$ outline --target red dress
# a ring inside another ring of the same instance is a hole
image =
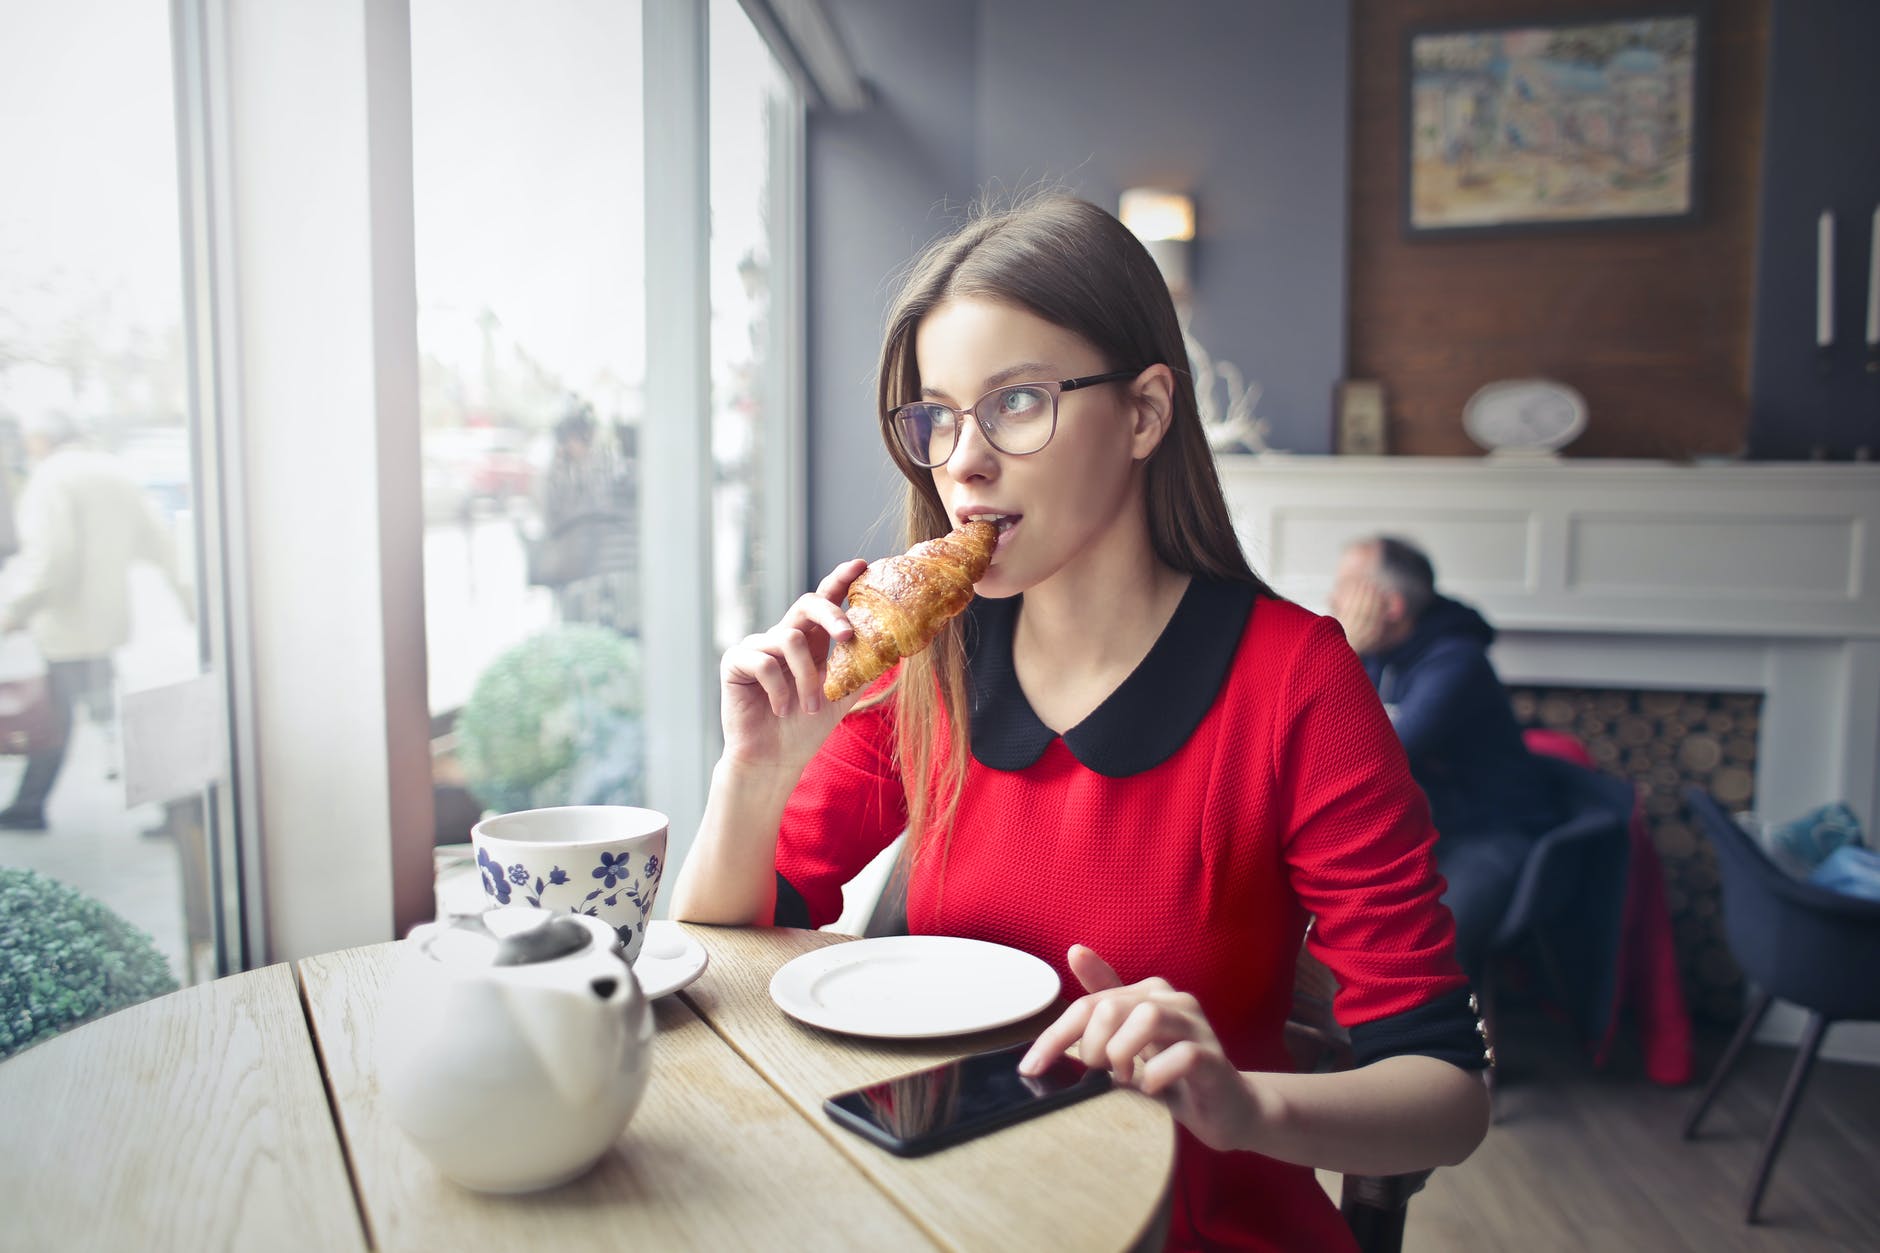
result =
[[[910,931],[971,937],[1021,948],[1053,965],[1071,996],[1082,991],[1065,964],[1070,944],[1090,945],[1129,983],[1156,975],[1198,998],[1231,1060],[1242,1070],[1291,1070],[1281,1031],[1290,1010],[1295,959],[1310,916],[1310,949],[1339,979],[1336,1013],[1347,1028],[1404,1013],[1465,988],[1432,854],[1434,832],[1397,737],[1337,624],[1244,586],[1194,581],[1163,637],[1135,673],[1083,723],[1059,738],[1037,721],[1011,673],[1010,642],[1017,601],[977,601],[969,631],[974,750],[946,858],[922,857],[908,884]],[[787,807],[776,852],[781,897],[799,895],[814,926],[832,922],[841,912],[841,887],[900,832],[907,816],[903,788],[892,763],[892,702],[846,718],[805,773]],[[1247,1152],[1213,1152],[1182,1131],[1169,1248],[1350,1249],[1349,1231],[1310,1170]]]

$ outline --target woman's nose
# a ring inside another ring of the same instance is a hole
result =
[[[986,438],[977,419],[969,419],[961,422],[955,444],[944,464],[948,474],[959,482],[985,477],[996,472],[999,455]]]

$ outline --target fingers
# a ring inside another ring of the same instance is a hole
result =
[[[778,628],[793,628],[804,631],[813,637],[818,629],[832,640],[848,639],[854,634],[853,629],[841,605],[849,587],[866,567],[866,561],[855,559],[838,566],[820,582],[815,591],[800,596],[786,613]]]
[[[1068,1048],[1082,1037],[1092,1012],[1096,1006],[1096,998],[1088,996],[1076,1001],[1036,1039],[1018,1065],[1020,1074],[1033,1075],[1041,1074],[1063,1055]]]
[[[1369,583],[1353,588],[1340,605],[1339,620],[1348,625],[1359,625],[1376,612],[1377,592]]]
[[[867,561],[860,559],[853,559],[838,566],[818,584],[815,595],[833,604],[839,604],[846,594],[849,587],[867,566]]]
[[[1167,1047],[1145,1062],[1136,1078],[1138,1089],[1148,1096],[1160,1096],[1175,1084],[1193,1075],[1203,1063],[1206,1055],[1194,1041],[1182,1040]]]
[[[782,659],[789,672],[795,694],[804,713],[817,713],[823,702],[819,660],[813,653],[805,631],[798,629],[781,629],[774,633]]]
[[[1138,1057],[1147,1054],[1151,1059],[1163,1044],[1172,1044],[1180,1040],[1180,1033],[1167,1008],[1153,1001],[1143,1001],[1133,1006],[1104,1046],[1104,1053],[1117,1083],[1127,1085],[1135,1078],[1135,1064]]]
[[[1071,947],[1068,953],[1068,962],[1070,969],[1087,991],[1094,992],[1120,987],[1124,983],[1112,967],[1098,953],[1086,946],[1079,944]]]
[[[1117,1069],[1119,1081],[1127,1082],[1130,1074],[1129,1060],[1143,1049],[1142,1043],[1118,1056],[1111,1044],[1140,1005],[1154,1005],[1158,1013],[1147,1021],[1150,1036],[1143,1043],[1162,1044],[1190,1033],[1213,1037],[1192,996],[1175,992],[1165,980],[1154,978],[1137,984],[1091,993],[1077,1000],[1038,1037],[1019,1065],[1020,1074],[1040,1074],[1075,1044],[1082,1059],[1093,1067]]]
[[[762,689],[773,714],[778,717],[786,716],[793,703],[795,688],[786,665],[779,657],[756,643],[765,637],[754,636],[727,651],[721,664],[721,679],[727,686],[754,685]]]
[[[773,715],[780,718],[798,710],[809,715],[819,712],[827,703],[822,695],[822,674],[830,642],[850,638],[855,632],[838,602],[867,564],[857,559],[836,567],[819,585],[816,591],[799,597],[772,630],[750,636],[726,652],[721,664],[721,679],[728,685],[756,685],[763,690]]]
[[[782,718],[798,709],[807,714],[818,713],[827,702],[822,694],[821,672],[826,648],[811,641],[809,629],[780,626],[768,632],[749,637],[727,652],[721,664],[721,679],[728,685],[755,683],[763,688],[774,716]]]
[[[795,629],[807,632],[821,632],[829,639],[845,639],[853,635],[853,629],[844,611],[835,603],[818,593],[806,593],[793,603],[776,629]]]

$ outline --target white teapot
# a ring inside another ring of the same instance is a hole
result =
[[[654,1017],[610,926],[593,917],[511,907],[413,929],[381,1008],[379,1067],[382,1095],[395,1122],[445,1175],[470,1189],[516,1194],[551,1187],[580,1175],[611,1148],[639,1104],[650,1070]]]

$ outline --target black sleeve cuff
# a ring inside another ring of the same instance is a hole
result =
[[[1404,1055],[1431,1056],[1468,1070],[1483,1070],[1493,1065],[1493,1056],[1473,994],[1464,989],[1408,1011],[1354,1027],[1349,1030],[1355,1065],[1362,1066],[1385,1057]]]
[[[778,871],[777,876],[777,893],[774,914],[774,925],[780,927],[814,929],[807,902],[798,890]]]

